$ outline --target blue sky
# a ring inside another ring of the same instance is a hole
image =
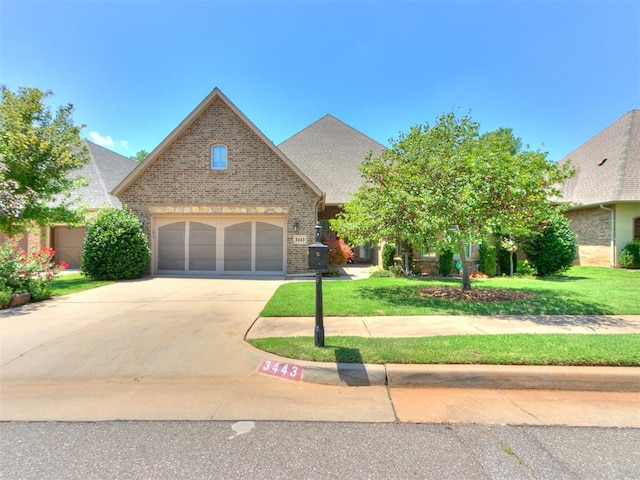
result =
[[[417,123],[434,122],[439,114],[456,109],[471,113],[484,131],[508,126],[531,148],[549,152],[549,159],[559,160],[629,110],[640,108],[640,1],[366,1],[242,1],[66,1],[0,0],[0,83],[14,90],[23,85],[53,91],[50,105],[74,104],[74,122],[86,125],[82,135],[104,141],[105,146],[129,157],[141,149],[152,150],[217,86],[276,145],[328,113],[384,144]]]

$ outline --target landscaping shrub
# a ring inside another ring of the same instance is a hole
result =
[[[486,244],[481,244],[479,248],[479,270],[484,273],[490,277],[494,277],[496,275],[497,261],[497,250],[494,245]]]
[[[620,263],[622,267],[629,269],[640,269],[640,239],[636,239],[631,243],[628,244],[622,249],[620,257]]]
[[[393,272],[388,269],[385,269],[381,267],[377,267],[370,270],[369,275],[372,278],[387,278],[392,277],[394,276]]]
[[[84,244],[81,269],[84,275],[94,280],[112,280],[138,278],[149,272],[151,254],[148,244],[147,237],[144,232],[140,220],[128,209],[118,209],[109,206],[98,211],[95,221],[87,226],[87,233]]]
[[[5,282],[1,279],[0,280],[0,309],[4,308],[10,304],[12,296],[12,292],[10,288],[6,286]]]
[[[329,247],[329,252],[328,257],[330,265],[344,265],[352,261],[355,257],[353,250],[347,245],[344,242],[341,238],[329,238],[323,237],[322,242]]]
[[[543,230],[526,244],[524,250],[527,255],[530,262],[536,269],[538,276],[546,277],[556,275],[565,271],[572,266],[577,247],[576,236],[571,230],[569,220],[562,215],[556,215],[543,226]]]
[[[383,269],[387,270],[394,265],[394,260],[396,253],[396,248],[394,244],[390,243],[386,243],[383,247],[382,254],[382,263]]]
[[[453,267],[453,263],[454,251],[451,249],[444,249],[439,252],[438,257],[438,271],[441,276],[450,276]]]
[[[533,276],[537,274],[536,269],[526,260],[521,260],[516,262],[515,276]]]
[[[40,301],[51,297],[51,284],[57,273],[68,266],[64,261],[57,265],[52,261],[55,253],[52,248],[30,249],[28,253],[21,249],[15,240],[7,239],[0,246],[0,306],[6,306],[10,302],[12,294],[23,293],[30,293],[33,301]],[[9,301],[5,298],[8,293]]]

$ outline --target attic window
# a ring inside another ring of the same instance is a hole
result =
[[[211,149],[211,170],[225,170],[227,167],[227,147],[224,145],[214,145]]]
[[[599,160],[597,163],[598,166],[602,166],[607,160],[607,158],[602,158],[604,159]]]

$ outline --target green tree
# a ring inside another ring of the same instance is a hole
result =
[[[10,235],[18,233],[33,223],[44,225],[60,222],[74,224],[81,222],[82,215],[79,209],[72,204],[71,192],[83,184],[85,180],[70,174],[87,162],[88,157],[80,136],[81,127],[74,125],[71,116],[73,105],[61,106],[54,112],[43,103],[52,92],[43,92],[35,88],[20,88],[16,93],[2,85],[0,105],[0,186],[3,190],[0,200],[0,230]]]
[[[149,152],[143,149],[137,152],[135,156],[130,157],[131,159],[136,161],[140,163],[146,159],[146,158],[149,154]]]
[[[333,230],[359,244],[387,238],[400,237],[415,246],[430,245],[439,250],[453,247],[460,256],[463,271],[462,285],[464,289],[470,288],[470,268],[463,244],[488,242],[494,232],[507,231],[517,235],[531,233],[542,220],[549,217],[551,208],[548,199],[561,193],[555,186],[573,174],[570,165],[560,166],[547,160],[546,153],[521,149],[521,141],[515,137],[510,129],[502,128],[480,135],[480,126],[467,115],[458,118],[453,112],[440,116],[434,125],[418,125],[391,141],[391,148],[376,157],[368,156],[360,167],[364,183],[345,206],[343,212],[331,224]]]

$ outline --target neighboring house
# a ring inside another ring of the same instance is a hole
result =
[[[616,121],[561,160],[561,164],[570,160],[576,169],[576,174],[563,184],[561,201],[569,203],[570,207],[566,215],[571,220],[571,228],[577,236],[578,248],[576,264],[596,266],[620,266],[619,259],[622,248],[634,239],[640,237],[640,110],[631,110]]]
[[[138,163],[87,140],[84,140],[88,154],[88,160],[86,164],[73,174],[88,179],[88,184],[72,194],[78,197],[78,202],[87,208],[89,212],[94,211],[104,206],[122,207],[120,200],[109,192],[114,188]],[[57,263],[64,261],[69,264],[69,268],[80,268],[82,246],[86,233],[86,228],[81,226],[73,228],[63,225],[57,225],[29,231],[20,238],[19,245],[25,250],[32,248],[52,247],[55,251],[55,259]]]
[[[370,151],[375,156],[379,156],[385,148],[384,146],[334,117],[330,115],[326,115],[320,119],[283,142],[277,147],[283,152],[326,194],[325,209],[319,212],[318,218],[322,222],[325,235],[331,235],[328,220],[333,219],[362,183],[359,166]],[[376,262],[376,249],[368,246],[354,247],[357,262]]]
[[[314,227],[318,213],[324,209],[324,195],[321,189],[216,88],[115,188],[112,192],[140,218],[151,243],[153,274],[224,274],[253,275],[299,273],[308,271],[308,245],[314,239]]]
[[[122,208],[122,204],[118,198],[110,193],[124,177],[134,169],[137,162],[98,145],[90,141],[85,140],[89,155],[89,160],[78,172],[78,176],[88,179],[89,183],[76,192],[79,196],[79,201],[91,212],[106,206]],[[80,268],[82,248],[86,233],[86,227],[81,227],[70,228],[65,225],[55,225],[48,233],[50,239],[49,245],[55,250],[55,262],[66,261],[70,268]]]

